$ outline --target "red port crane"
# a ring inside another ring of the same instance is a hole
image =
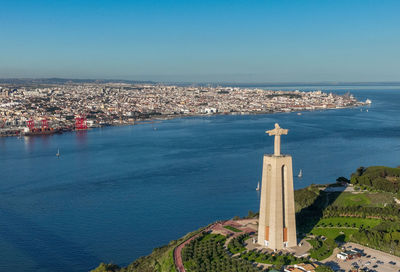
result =
[[[42,119],[41,122],[41,127],[42,131],[49,130],[48,122],[46,118],[44,119]]]
[[[31,118],[29,121],[28,119],[27,126],[31,132],[32,131],[36,128],[35,127],[34,120]]]
[[[88,128],[87,125],[87,121],[86,117],[82,115],[79,115],[75,117],[75,129],[78,130],[86,130]]]

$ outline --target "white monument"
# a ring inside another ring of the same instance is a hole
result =
[[[270,136],[275,135],[274,151],[274,155],[264,154],[261,193],[258,233],[258,244],[265,246],[274,250],[278,250],[287,247],[292,247],[297,246],[295,216],[294,195],[293,182],[292,159],[291,155],[281,155],[280,150],[280,136],[288,134],[288,130],[280,128],[279,124],[276,123],[273,130],[266,131]]]

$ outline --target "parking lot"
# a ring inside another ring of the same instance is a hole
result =
[[[352,268],[364,269],[364,271],[390,272],[400,272],[400,257],[398,257],[372,249],[357,244],[351,243],[346,243],[343,247],[347,250],[360,250],[364,253],[362,257],[356,258],[349,260],[341,260],[335,257],[336,255],[329,259],[325,263],[329,264],[343,271],[348,271]]]

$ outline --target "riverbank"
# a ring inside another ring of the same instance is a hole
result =
[[[358,107],[368,105],[367,103],[363,102],[357,102],[357,104],[345,107],[332,107],[328,108],[308,109],[297,109],[277,110],[249,112],[219,112],[208,114],[190,114],[158,115],[154,119],[154,116],[148,118],[136,119],[131,121],[121,120],[115,120],[112,122],[100,124],[99,122],[94,121],[87,129],[107,127],[114,126],[126,126],[144,124],[152,124],[163,121],[181,118],[198,117],[206,117],[226,115],[264,115],[268,114],[289,113],[295,113],[301,116],[303,112],[334,110]],[[42,133],[38,132],[34,133],[29,132],[25,132],[25,128],[21,127],[17,128],[6,128],[2,127],[4,128],[0,128],[0,137],[18,137],[25,136],[29,137],[40,136],[50,136],[56,133]],[[64,127],[60,128],[57,128],[57,134],[78,131],[82,131],[82,129],[77,130],[72,127]]]
[[[284,265],[290,265],[306,263],[331,266],[332,268],[349,266],[336,257],[337,247],[348,246],[349,241],[359,248],[363,248],[365,252],[362,256],[366,256],[368,252],[374,250],[362,246],[365,242],[365,236],[373,232],[373,237],[368,237],[370,245],[375,245],[380,251],[375,250],[374,254],[380,260],[389,253],[397,255],[399,246],[397,240],[399,233],[394,227],[400,218],[397,204],[383,205],[393,201],[393,194],[385,192],[351,190],[347,192],[346,187],[352,186],[349,181],[341,176],[336,183],[321,185],[312,185],[306,188],[295,191],[296,221],[298,233],[299,244],[308,244],[307,251],[304,246],[298,246],[275,252],[264,248],[256,243],[258,227],[258,213],[249,212],[247,217],[215,222],[178,240],[179,242],[174,241],[163,247],[165,249],[163,257],[155,249],[150,255],[140,258],[127,267],[121,268],[112,264],[107,265],[103,264],[91,272],[102,272],[106,271],[121,272],[139,272],[148,271],[138,267],[150,267],[155,271],[166,272],[174,271],[179,272],[186,272],[189,266],[191,271],[195,271],[206,262],[208,267],[214,267],[214,271],[224,271],[219,269],[225,267],[245,268],[249,271],[267,271],[272,268],[281,270]],[[386,173],[397,173],[399,169],[391,168],[378,168]],[[161,266],[152,267],[152,263],[169,263],[169,268],[164,270]],[[214,254],[207,254],[204,248],[214,248]],[[385,245],[375,239],[385,234],[386,239],[377,239],[383,241]],[[369,173],[377,168],[369,167],[365,172]],[[389,271],[387,266],[382,265],[383,270],[377,271]],[[174,267],[170,264],[172,256]],[[342,190],[329,190],[329,188],[334,188]],[[354,202],[361,202],[355,207]],[[393,255],[392,259],[400,259]],[[386,245],[390,245],[390,252]]]

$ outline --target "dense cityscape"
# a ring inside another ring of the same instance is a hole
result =
[[[0,86],[0,135],[9,136],[59,133],[71,130],[114,125],[133,124],[138,121],[173,118],[179,116],[188,116],[218,114],[254,114],[340,108],[356,106],[365,104],[356,100],[351,94],[339,95],[317,91],[306,92],[300,91],[277,91],[257,89],[230,87],[174,86],[168,85],[146,84],[107,83],[68,83],[62,84],[28,86],[6,85]]]

